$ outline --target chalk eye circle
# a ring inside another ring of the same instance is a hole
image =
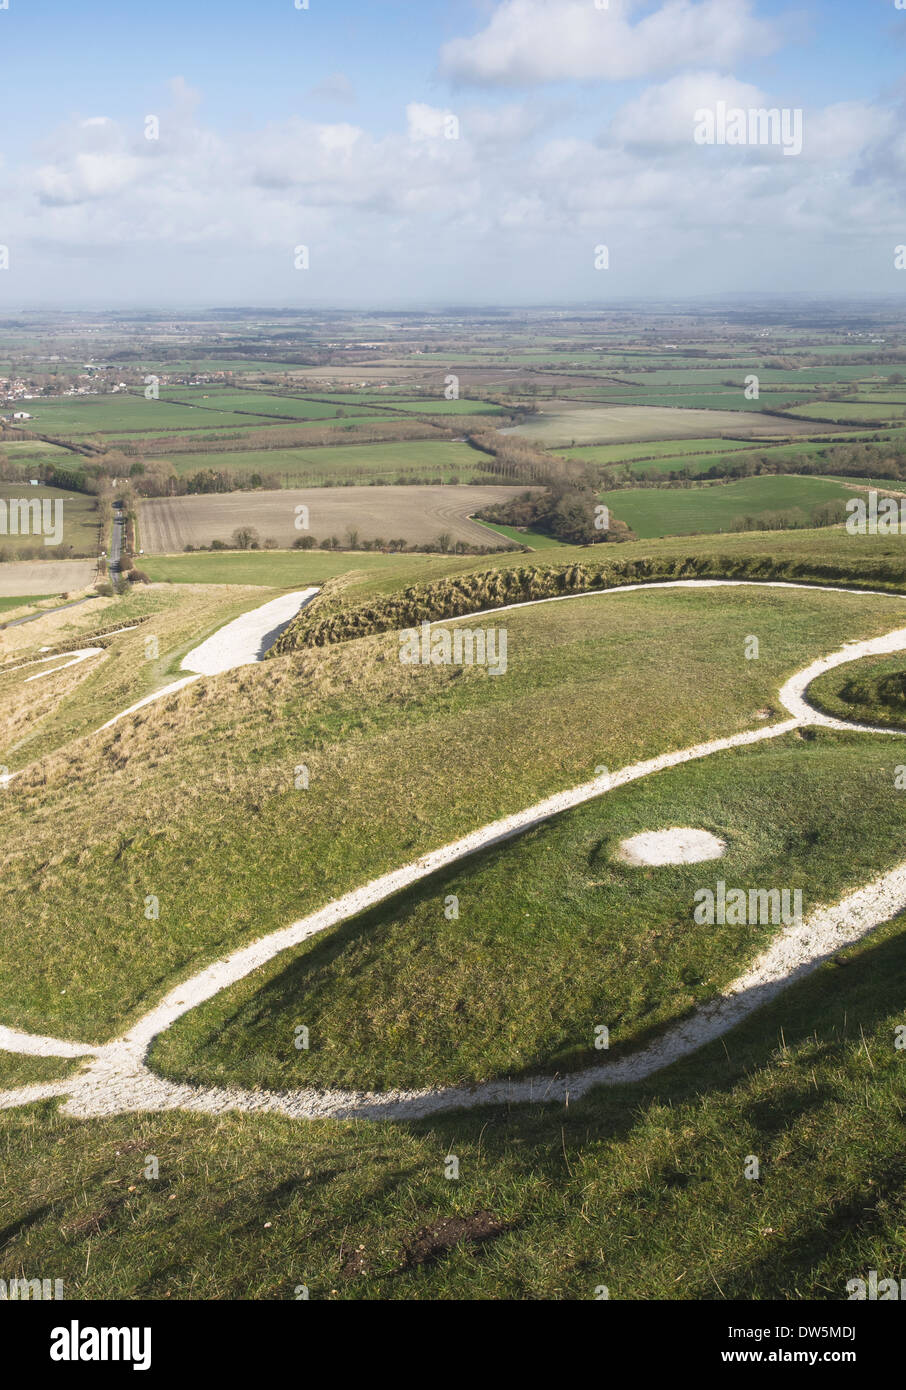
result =
[[[688,827],[674,827],[661,830],[644,832],[620,841],[615,858],[626,864],[653,866],[697,863],[722,857],[727,849],[726,842],[707,831]]]

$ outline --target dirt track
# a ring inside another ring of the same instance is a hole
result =
[[[263,542],[271,538],[284,548],[308,533],[319,541],[334,536],[343,542],[351,528],[363,539],[403,540],[408,544],[433,541],[443,532],[452,538],[478,545],[494,544],[494,535],[467,517],[486,505],[521,494],[523,487],[461,486],[410,486],[318,488],[222,494],[144,500],[140,509],[140,535],[144,551],[150,554],[181,553],[187,545],[209,545],[213,539],[228,542],[238,526],[254,526]],[[302,504],[309,508],[309,530],[296,528],[296,508]]]

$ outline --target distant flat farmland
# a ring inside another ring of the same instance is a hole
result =
[[[144,500],[140,507],[140,545],[147,554],[177,553],[189,546],[209,545],[214,539],[229,542],[237,527],[253,526],[263,542],[271,538],[286,549],[307,532],[296,528],[297,505],[309,508],[309,534],[320,540],[335,536],[343,542],[351,529],[362,539],[404,540],[408,545],[434,541],[442,532],[457,540],[483,546],[493,542],[486,528],[469,520],[470,513],[524,492],[525,488],[500,486],[421,486],[351,487],[233,493]]]
[[[751,441],[728,440],[717,437],[691,438],[682,440],[648,441],[631,445],[624,444],[582,447],[557,451],[565,457],[579,458],[589,462],[604,465],[684,455],[694,456],[699,454],[728,452],[751,447]]]
[[[120,393],[75,398],[52,398],[28,403],[32,418],[29,429],[55,436],[71,436],[133,431],[142,432],[198,427],[242,426],[250,423],[249,417],[238,413],[213,410],[199,410],[191,405],[160,400],[148,400],[139,395]]]
[[[468,479],[476,472],[487,472],[486,456],[464,443],[442,440],[418,440],[299,448],[244,450],[204,453],[173,454],[171,459],[178,475],[191,475],[203,470],[287,475],[281,481],[292,481],[303,487],[322,480],[342,483],[348,480],[368,484],[379,478],[395,482],[409,471],[428,481],[450,481],[448,474],[456,474],[458,479]]]
[[[843,423],[852,422],[856,423],[877,421],[881,423],[906,419],[906,408],[901,404],[878,404],[866,401],[864,402],[827,402],[802,405],[796,408],[796,415],[813,422],[820,419],[836,421]]]
[[[705,410],[644,406],[585,406],[563,401],[552,401],[545,404],[531,421],[502,432],[524,437],[550,447],[568,447],[571,443],[582,444],[709,436],[725,432],[757,438],[821,432],[821,427],[814,421],[780,419],[750,411]]]
[[[267,418],[306,419],[319,419],[335,417],[338,409],[342,409],[347,418],[353,418],[361,412],[354,405],[344,401],[333,403],[287,395],[276,395],[254,390],[211,388],[183,388],[167,386],[161,390],[161,397],[172,403],[187,405],[197,410],[246,413]]]

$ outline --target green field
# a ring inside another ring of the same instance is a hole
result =
[[[385,401],[386,406],[392,406],[404,413],[451,415],[490,415],[503,413],[503,408],[492,403],[464,398],[451,400],[427,397],[418,401],[406,400]]]
[[[641,387],[654,386],[671,386],[724,385],[736,374],[741,390],[744,376],[750,371],[757,374],[761,383],[795,389],[799,386],[828,385],[838,382],[885,380],[892,375],[906,375],[906,364],[837,366],[833,367],[791,368],[766,367],[751,363],[745,372],[734,373],[726,367],[717,369],[709,366],[698,368],[657,368],[647,371],[620,371],[619,382]]]
[[[487,476],[487,458],[464,443],[430,439],[299,448],[249,450],[183,454],[175,453],[170,458],[178,475],[193,475],[201,470],[277,474],[295,486],[323,483],[329,485],[348,481],[361,484],[383,481],[389,483],[411,476],[448,483],[454,479],[462,482],[476,476]]]
[[[117,433],[127,431],[148,432],[196,427],[203,423],[210,427],[239,426],[249,423],[248,417],[227,412],[209,411],[204,414],[187,405],[171,404],[164,400],[147,400],[142,396],[123,393],[76,398],[57,398],[31,402],[31,420],[26,423],[28,430],[62,437]]]
[[[226,418],[226,425],[222,421],[222,412],[213,411],[208,414],[193,410],[193,423],[209,418],[213,423],[207,427],[187,429],[177,426],[158,431],[115,431],[115,437],[104,438],[108,447],[117,448],[125,441],[137,440],[149,445],[148,453],[152,456],[167,456],[171,438],[184,439],[209,440],[214,446],[219,439],[248,439],[250,451],[255,451],[255,443],[264,440],[264,447],[269,448],[265,437],[272,431],[291,430],[295,433],[308,431],[353,432],[359,428],[379,424],[392,427],[394,421],[400,419],[390,414],[363,414],[309,418],[286,417],[272,418],[237,413]]]
[[[64,466],[77,462],[76,455],[61,446],[50,444],[42,440],[32,440],[2,439],[0,443],[0,450],[5,458],[12,462],[25,464],[26,468],[30,462],[47,461]]]
[[[647,439],[674,440],[684,437],[698,439],[705,435],[738,435],[749,431],[758,436],[753,442],[766,435],[788,436],[807,431],[806,422],[765,415],[759,411],[745,410],[736,402],[708,409],[691,408],[688,401],[648,402],[644,404],[615,403],[604,405],[556,400],[539,402],[538,412],[507,432],[533,441],[547,448],[571,451],[577,446],[622,442],[634,444]],[[809,432],[821,433],[820,427],[816,425]]]
[[[334,405],[321,400],[312,400],[285,394],[269,394],[263,391],[210,387],[185,388],[166,386],[161,388],[161,397],[167,401],[187,404],[200,411],[240,412],[267,417],[279,417],[289,419],[318,419],[335,418],[339,413],[348,418],[354,418],[359,414],[370,414],[367,410],[360,411],[341,402]]]
[[[412,582],[445,574],[456,568],[475,568],[475,556],[456,562],[447,557],[422,555],[384,555],[373,552],[326,552],[315,549],[306,551],[212,552],[160,557],[144,556],[141,563],[151,579],[173,583],[236,584],[290,588],[298,585],[305,586],[339,576],[359,577],[367,582],[372,577],[379,577],[390,586]],[[485,562],[495,557],[483,557]]]
[[[527,545],[531,550],[560,549],[564,548],[564,544],[555,538],[529,528],[523,528],[481,521],[481,524],[491,531],[508,539]]]
[[[524,567],[525,555],[514,551],[479,557],[406,554],[334,553],[311,551],[210,552],[161,557],[144,557],[142,562],[151,578],[176,583],[244,584],[286,588],[320,582],[327,577],[343,577],[342,603],[352,603],[443,578]],[[824,566],[832,566],[833,578],[856,585],[906,587],[906,546],[900,536],[862,536],[856,548],[842,527],[771,532],[725,533],[697,535],[693,545],[683,536],[670,536],[622,543],[617,551],[585,546],[563,546],[556,556],[558,563],[586,564],[601,558],[675,565],[692,556],[724,565],[727,578],[749,563],[786,566],[788,579]]]
[[[672,461],[687,454],[696,457],[710,453],[726,453],[753,447],[753,440],[734,440],[706,438],[694,439],[657,440],[634,444],[621,444],[566,448],[552,451],[565,457],[576,458],[604,466],[625,462],[646,461],[655,466],[655,460],[666,458]],[[765,447],[756,441],[754,447]]]
[[[808,396],[808,392],[792,393],[763,391],[759,399],[747,400],[741,383],[738,389],[719,391],[698,391],[693,388],[654,392],[629,391],[624,388],[616,388],[612,391],[602,392],[600,399],[602,404],[688,409],[692,410],[737,411],[745,414],[788,409]]]
[[[668,474],[680,472],[686,468],[693,472],[704,473],[716,464],[723,463],[732,468],[743,456],[735,450],[729,454],[713,451],[708,454],[677,455],[644,462],[634,462],[629,465],[633,473],[652,471]],[[755,456],[766,459],[769,464],[773,461],[788,463],[801,459],[826,459],[827,475],[833,475],[835,445],[804,441],[791,444],[781,444],[770,442],[755,445],[754,452]],[[854,484],[864,480],[853,479]]]
[[[12,597],[4,596],[0,596],[0,612],[3,612],[15,609],[23,609],[23,613],[16,616],[25,616],[30,609],[41,601],[41,596],[18,596]]]
[[[50,398],[28,402],[32,419],[24,424],[29,430],[62,437],[98,434],[127,436],[131,432],[140,436],[149,432],[258,427],[284,422],[324,424],[394,418],[389,412],[382,415],[350,405],[332,405],[290,396],[269,395],[262,392],[209,388],[180,388],[161,385],[159,400],[147,400],[142,393],[99,394],[80,397]],[[441,402],[442,406],[463,404]]]
[[[468,414],[499,413],[502,407],[480,399],[472,399],[464,396],[454,400],[447,400],[444,395],[444,386],[441,382],[436,394],[425,393],[414,396],[405,396],[394,390],[345,392],[313,393],[314,398],[342,406],[357,405],[363,408],[379,406],[391,411],[405,411],[423,413],[451,413]]]
[[[832,479],[781,475],[770,475],[723,483],[664,488],[657,487],[610,491],[600,494],[615,516],[627,523],[640,539],[731,530],[734,519],[746,515],[800,508],[808,515],[811,509],[823,502],[852,497],[852,491]]]
[[[822,402],[797,406],[792,413],[798,418],[830,421],[843,423],[888,422],[906,420],[906,404],[892,405],[874,404],[870,402]]]
[[[94,497],[50,487],[24,485],[10,482],[0,482],[0,499],[7,509],[13,500],[41,504],[40,515],[29,508],[27,522],[16,521],[17,528],[28,525],[27,534],[12,534],[12,513],[0,516],[0,554],[5,559],[27,558],[58,560],[73,555],[95,555],[98,549],[99,535],[97,503]],[[45,538],[56,536],[56,520],[59,516],[62,522],[61,539],[45,546]],[[50,503],[50,510],[45,514],[43,507],[44,502]]]

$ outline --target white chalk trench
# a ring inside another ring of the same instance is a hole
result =
[[[785,928],[750,967],[713,999],[639,1052],[562,1076],[543,1075],[515,1082],[497,1081],[474,1086],[368,1092],[304,1089],[280,1092],[178,1085],[154,1074],[144,1061],[155,1038],[177,1019],[286,950],[388,898],[416,882],[484,848],[512,837],[552,816],[656,772],[724,750],[779,737],[807,725],[903,737],[906,731],[862,725],[825,716],[806,702],[805,690],[822,673],[857,659],[906,651],[906,627],[877,638],[849,644],[798,672],[781,688],[778,698],[791,717],[779,723],[658,756],[599,777],[487,826],[346,894],[308,916],[220,959],[174,988],[125,1034],[100,1047],[40,1036],[0,1026],[0,1050],[27,1055],[90,1059],[83,1072],[63,1080],[27,1085],[0,1092],[0,1110],[59,1096],[64,1114],[79,1118],[180,1109],[198,1113],[273,1112],[301,1119],[333,1117],[405,1120],[462,1107],[576,1099],[595,1086],[626,1084],[644,1079],[725,1033],[827,957],[856,942],[906,907],[906,861],[831,907],[821,908],[793,928]],[[692,827],[671,827],[634,836],[621,845],[640,864],[694,863],[721,856],[725,847],[718,837]],[[770,581],[680,580],[627,586],[510,605],[510,609],[598,596],[614,598],[644,589],[742,587],[801,589],[874,595],[875,591]],[[252,654],[253,615],[243,615],[235,644],[221,640],[226,628],[203,645],[213,656],[209,666],[223,671],[231,646],[241,665],[262,658],[263,651]],[[316,589],[293,598],[309,602]],[[279,619],[288,621],[286,595]]]

